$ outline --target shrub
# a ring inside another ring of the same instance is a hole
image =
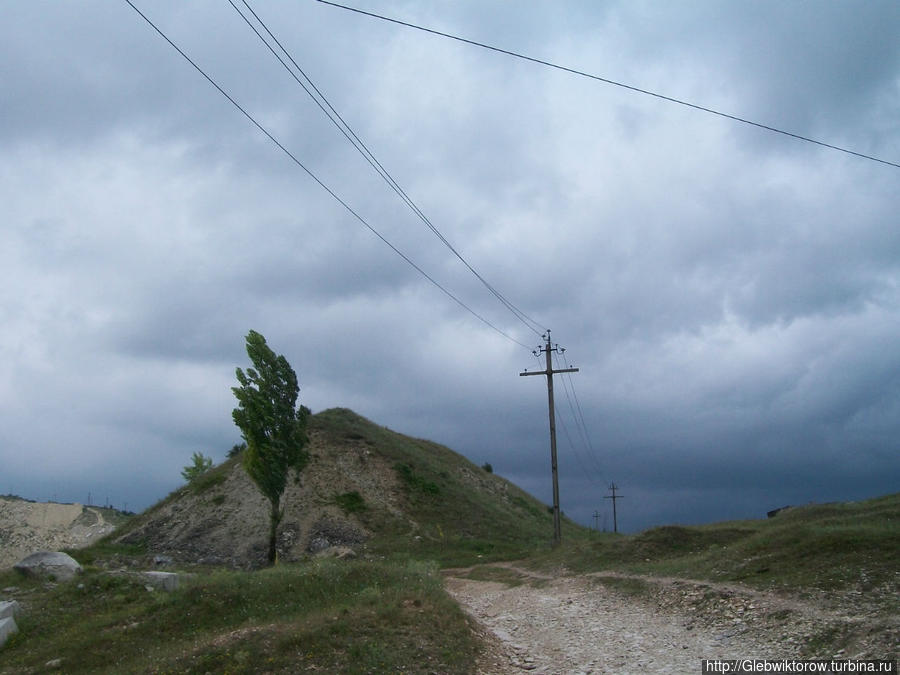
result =
[[[352,491],[335,496],[334,502],[347,514],[364,511],[367,507],[362,496],[356,491]]]
[[[190,484],[202,475],[211,469],[213,461],[211,457],[207,457],[199,452],[194,452],[192,458],[193,464],[184,467],[181,473],[184,479]]]

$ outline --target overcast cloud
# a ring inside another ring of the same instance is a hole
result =
[[[0,397],[0,490],[39,500],[87,501],[141,510],[181,484],[180,471],[196,450],[221,460],[240,436],[232,422],[234,367],[247,365],[243,336],[254,328],[299,372],[302,402],[316,411],[340,405],[399,431],[441,442],[551,501],[545,379],[517,374],[542,367],[529,351],[542,340],[502,306],[393,194],[267,51],[227,2],[138,2],[140,8],[305,165],[417,265],[514,341],[474,318],[397,256],[263,136],[124,2],[29,2],[6,3],[0,13]],[[556,381],[562,509],[582,523],[612,525],[607,485],[614,480],[626,498],[617,506],[623,530],[756,516],[781,505],[860,499],[900,489],[900,170],[636,93],[306,0],[253,4],[257,12],[424,213],[491,284],[553,335],[579,373]],[[900,5],[892,0],[860,2],[416,2],[361,0],[356,6],[540,58],[898,163],[900,156]],[[581,405],[588,437],[581,434],[571,409]]]

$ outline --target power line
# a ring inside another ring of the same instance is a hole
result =
[[[124,0],[131,8],[183,58],[258,129],[288,157],[356,219],[406,262],[448,297],[483,323],[509,340],[527,349],[531,349],[529,346],[515,339],[471,308],[427,273],[370,224],[333,190],[320,179],[264,127],[176,44],[148,17],[135,6],[131,0]]]
[[[598,486],[601,486],[601,483],[591,467],[584,459],[574,443],[558,406],[556,406],[556,414],[559,425],[561,427],[575,458],[588,480]]]
[[[562,380],[567,401],[580,439],[583,444],[585,451],[592,461],[599,474],[602,474],[602,468],[598,459],[593,450],[588,431],[584,422],[583,415],[579,414],[581,410],[579,403],[577,413],[573,400],[578,403],[576,394],[574,388],[574,383],[570,373],[563,373]],[[566,370],[570,367],[563,353],[563,357]]]
[[[424,213],[371,151],[358,135],[334,107],[247,1],[241,0],[243,4],[296,70],[303,77],[302,81],[237,5],[234,0],[227,1],[297,83],[313,100],[326,116],[388,185],[426,226],[510,312],[535,334],[540,335],[544,329],[510,301],[482,276],[462,255]]]
[[[575,389],[574,381],[569,374],[566,374],[564,380],[568,379],[576,406],[581,427],[583,429],[585,438],[587,442],[588,448],[590,453],[600,467],[599,459],[597,460],[591,440],[591,436],[586,425],[581,405],[576,392]],[[563,351],[562,356],[563,362],[566,368],[569,368],[569,364]]]
[[[645,89],[544,60],[433,29],[326,0],[317,0],[321,3],[349,11],[457,41],[558,70],[615,86],[721,117],[768,131],[875,162],[898,168],[900,164],[824,142],[734,115]]]

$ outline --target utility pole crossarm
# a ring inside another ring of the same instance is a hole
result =
[[[553,374],[575,372],[579,372],[580,368],[567,368],[565,369],[554,369],[549,372]],[[546,370],[538,371],[529,371],[520,372],[519,376],[542,375],[546,375],[548,374]]]

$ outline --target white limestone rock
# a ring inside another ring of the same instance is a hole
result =
[[[4,601],[0,603],[0,619],[10,618],[14,618],[19,614],[21,607],[17,601]]]
[[[9,617],[0,619],[0,646],[4,645],[8,638],[14,633],[18,632],[18,628],[13,617]]]
[[[14,565],[14,569],[26,576],[45,577],[52,577],[60,581],[67,581],[83,571],[81,565],[69,555],[61,552],[48,552],[44,551],[31,554]]]

